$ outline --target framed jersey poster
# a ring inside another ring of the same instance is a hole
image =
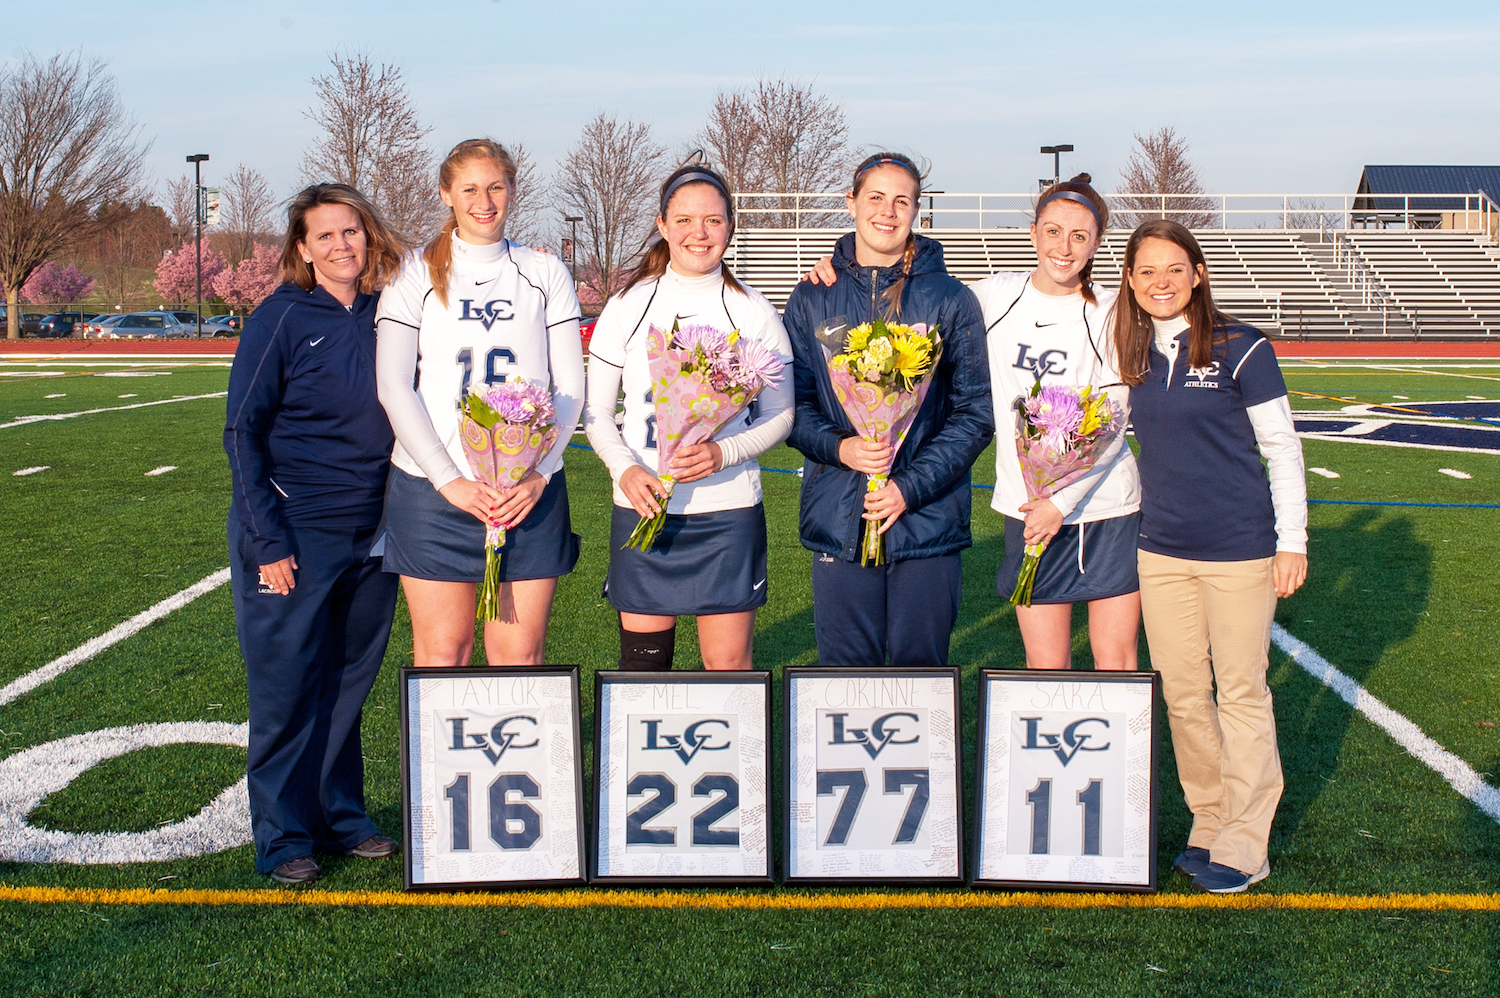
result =
[[[578,666],[523,668],[403,668],[400,679],[401,752],[405,825],[405,881],[407,890],[554,886],[583,883],[585,846]]]
[[[809,883],[963,883],[962,802],[960,760],[960,677],[958,668],[848,668],[810,667],[785,670],[788,753],[785,881]]]
[[[1155,892],[1156,888],[1156,767],[1158,673],[1141,671],[1076,673],[1015,670],[982,670],[980,680],[978,791],[975,809],[975,886]]]
[[[628,672],[600,670],[595,676],[595,840],[590,863],[590,881],[626,883],[768,883],[772,882],[770,798],[770,674],[766,672]]]

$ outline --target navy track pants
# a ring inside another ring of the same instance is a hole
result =
[[[380,557],[370,558],[375,527],[289,527],[298,566],[295,588],[285,597],[259,583],[259,569],[242,525],[229,521],[232,584],[239,641],[247,669],[250,728],[247,773],[257,871],[267,874],[280,864],[316,852],[346,852],[377,832],[365,811],[360,730],[362,708],[376,678],[387,647],[398,589],[398,577],[382,572]]]
[[[866,567],[825,554],[814,553],[812,573],[815,632],[820,664],[835,666],[875,666],[890,665],[927,666],[948,664],[949,643],[958,612],[962,585],[960,553]]]

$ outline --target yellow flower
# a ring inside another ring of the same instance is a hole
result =
[[[895,373],[910,381],[920,378],[928,369],[930,362],[930,350],[924,350],[913,344],[910,337],[898,337],[893,344],[893,355],[892,368]]]
[[[850,330],[846,345],[847,352],[856,353],[863,351],[866,347],[872,330],[870,323],[864,323]]]

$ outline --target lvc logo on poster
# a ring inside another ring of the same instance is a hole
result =
[[[470,717],[456,717],[448,719],[451,726],[451,744],[447,747],[454,752],[480,752],[495,766],[509,751],[533,748],[539,745],[539,740],[535,737],[536,717],[524,715],[514,715],[502,719],[494,724],[488,733],[468,733],[465,729]],[[521,740],[530,737],[529,741]]]
[[[868,728],[846,728],[847,713],[835,713],[827,715],[832,724],[832,733],[828,745],[856,745],[862,748],[873,761],[889,745],[911,745],[920,741],[920,734],[913,734],[908,738],[897,737],[907,732],[899,719],[908,719],[913,726],[920,726],[920,718],[911,712],[898,711],[885,714],[875,719]]]
[[[1022,750],[1049,751],[1055,755],[1062,766],[1066,767],[1080,751],[1095,752],[1108,750],[1111,743],[1106,741],[1101,744],[1088,744],[1098,732],[1082,729],[1086,725],[1102,725],[1108,729],[1109,723],[1105,718],[1093,717],[1081,718],[1069,724],[1059,733],[1040,732],[1041,717],[1021,717],[1021,721],[1025,724],[1026,738]]]
[[[645,743],[641,748],[645,751],[673,751],[684,765],[688,765],[699,751],[720,751],[729,749],[732,745],[726,737],[720,743],[714,744],[715,735],[721,737],[731,727],[727,720],[716,718],[703,718],[689,725],[679,734],[664,733],[660,730],[663,719],[642,719],[645,730]],[[717,726],[724,731],[713,731],[711,726]]]

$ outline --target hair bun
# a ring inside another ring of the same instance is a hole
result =
[[[1084,172],[1076,175],[1067,182],[1072,183],[1078,183],[1087,184],[1091,183],[1091,174]]]

